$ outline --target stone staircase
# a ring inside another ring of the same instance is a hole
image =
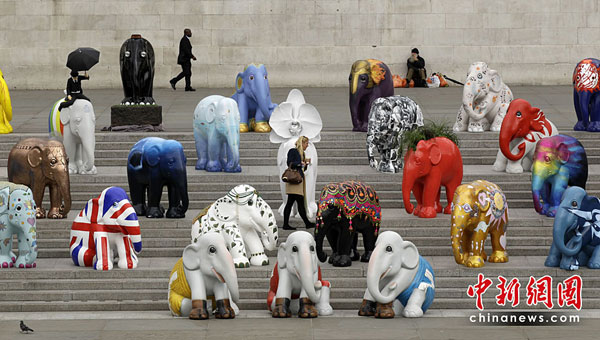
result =
[[[188,183],[190,209],[183,220],[140,218],[144,248],[140,256],[140,266],[134,270],[113,269],[109,272],[100,272],[87,268],[75,267],[69,257],[69,233],[72,220],[86,202],[111,184],[127,189],[126,160],[131,145],[149,134],[131,133],[98,133],[96,151],[98,175],[90,176],[72,175],[71,180],[73,208],[67,220],[38,220],[39,257],[36,269],[0,269],[0,312],[63,311],[122,311],[161,310],[168,314],[167,297],[168,277],[172,266],[190,241],[191,221],[201,209],[223,195],[237,184],[247,183],[256,187],[275,212],[282,202],[279,187],[279,171],[275,166],[278,146],[268,142],[268,134],[242,134],[240,155],[243,172],[238,174],[210,173],[195,170],[195,149],[192,133],[160,133],[155,135],[179,140],[183,144],[188,160]],[[584,284],[583,296],[585,309],[600,309],[600,271],[584,268],[574,273],[542,266],[552,240],[552,219],[537,214],[533,209],[530,187],[530,173],[516,174],[497,173],[491,169],[497,150],[498,134],[459,134],[464,166],[464,183],[481,178],[497,183],[504,191],[509,201],[510,212],[508,234],[509,263],[503,264],[488,264],[482,269],[471,269],[454,264],[450,243],[450,216],[440,215],[434,219],[420,219],[405,213],[402,201],[402,174],[381,174],[370,168],[366,159],[365,133],[323,132],[321,141],[316,145],[319,155],[319,172],[317,191],[328,182],[357,179],[372,185],[380,197],[382,209],[382,230],[394,230],[417,245],[421,254],[433,264],[436,277],[436,297],[432,308],[475,310],[475,299],[466,296],[467,286],[477,283],[477,274],[481,272],[498,284],[498,274],[508,278],[519,277],[521,284],[521,308],[537,308],[525,305],[527,284],[530,275],[538,278],[550,274],[554,279],[554,299],[556,304],[556,284],[575,273],[582,276]],[[335,309],[358,309],[366,286],[366,263],[355,262],[352,267],[336,268],[326,263],[322,265],[324,278],[332,282],[332,304]],[[276,251],[269,251],[271,265],[238,270],[242,310],[265,310],[270,274],[275,261]],[[594,134],[569,132],[581,141],[586,148],[590,164],[590,174],[587,187],[592,194],[600,195],[599,165],[600,149]],[[43,135],[11,134],[0,139],[0,179],[6,180],[6,159],[11,148],[19,139]],[[483,298],[487,308],[499,308],[493,299],[498,290],[492,286]],[[284,242],[289,232],[280,230],[280,240]],[[292,219],[292,225],[301,226],[300,219]],[[282,225],[282,218],[276,213],[278,224]],[[48,205],[47,193],[43,204]],[[362,240],[358,247],[362,253]],[[489,239],[485,248],[490,249]]]

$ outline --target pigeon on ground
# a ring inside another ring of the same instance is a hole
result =
[[[21,333],[25,333],[34,332],[34,330],[30,328],[26,325],[25,325],[23,321],[21,319],[20,324]]]

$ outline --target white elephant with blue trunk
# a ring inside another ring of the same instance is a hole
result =
[[[13,267],[22,268],[28,268],[37,267],[35,262],[38,253],[36,227],[36,207],[31,189],[24,185],[20,185],[9,182],[0,182],[0,268],[6,268]],[[18,238],[18,257],[12,252],[13,238],[13,234],[16,234]]]
[[[97,170],[95,166],[95,115],[93,105],[88,100],[78,99],[72,105],[59,111],[59,104],[64,101],[64,97],[56,102],[50,112],[49,119],[49,133],[51,138],[55,138],[63,142],[69,161],[69,174],[96,174]]]
[[[203,210],[194,220],[191,232],[192,242],[196,242],[201,235],[213,232],[217,232],[223,235],[236,267],[241,268],[252,266],[263,266],[269,264],[269,259],[265,253],[265,249],[270,250],[276,250],[278,235],[278,229],[273,212],[270,207],[259,195],[255,188],[246,184],[235,186],[225,195]]]
[[[211,95],[201,100],[196,107],[194,113],[194,135],[198,159],[195,168],[198,170],[205,170],[211,172],[217,172],[221,171],[230,172],[241,172],[241,167],[239,163],[240,128],[240,117],[237,104],[233,99],[217,95]]]
[[[269,132],[271,129],[268,123],[272,113],[277,104],[271,102],[270,90],[266,67],[262,64],[250,64],[241,72],[236,76],[236,92],[232,97],[238,104],[240,115],[240,133],[251,131],[260,132]]]
[[[168,296],[169,308],[172,314],[176,316],[186,316],[192,319],[209,319],[209,311],[207,303],[208,297],[214,297],[216,303],[214,315],[219,319],[233,319],[239,311],[238,307],[229,300],[239,301],[239,294],[237,276],[233,260],[227,248],[225,240],[219,233],[212,232],[200,236],[196,242],[189,245],[184,249],[182,257],[177,261],[170,275]]]
[[[386,231],[379,235],[368,265],[367,274],[367,288],[359,312],[360,316],[374,316],[378,318],[392,318],[403,308],[401,312],[404,317],[421,317],[430,306],[433,301],[435,292],[435,279],[433,269],[427,260],[420,255],[415,245],[408,241],[404,241],[398,233],[391,231]]]

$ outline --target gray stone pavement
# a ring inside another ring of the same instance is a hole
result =
[[[13,109],[13,125],[15,132],[30,133],[46,133],[48,128],[47,121],[49,112],[54,102],[64,96],[60,90],[13,90],[11,94]],[[160,88],[154,90],[154,97],[158,104],[163,106],[163,124],[166,131],[191,131],[191,123],[195,107],[200,100],[206,96],[214,94],[229,96],[233,93],[233,89],[198,88],[196,92],[185,92],[181,89],[175,90]],[[511,86],[515,98],[524,98],[543,110],[547,116],[559,128],[571,130],[576,121],[572,96],[572,86]],[[405,89],[403,88],[395,89],[395,94],[409,96],[421,106],[425,119],[453,123],[462,101],[462,86],[451,86],[447,88],[424,89],[420,88]],[[319,111],[323,120],[324,130],[351,130],[351,124],[348,101],[348,88],[301,88],[307,102],[313,104]],[[99,131],[103,127],[110,125],[110,106],[120,103],[123,96],[122,89],[88,89],[84,92],[92,101],[97,118],[96,127]],[[271,88],[272,102],[279,103],[285,100],[290,88]]]

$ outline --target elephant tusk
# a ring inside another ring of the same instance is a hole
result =
[[[390,265],[387,270],[383,273],[382,274],[380,277],[380,281],[382,279],[388,274],[392,267]]]
[[[213,273],[214,273],[216,277],[221,283],[225,283],[225,281],[222,275],[215,270],[213,266],[211,269]]]

